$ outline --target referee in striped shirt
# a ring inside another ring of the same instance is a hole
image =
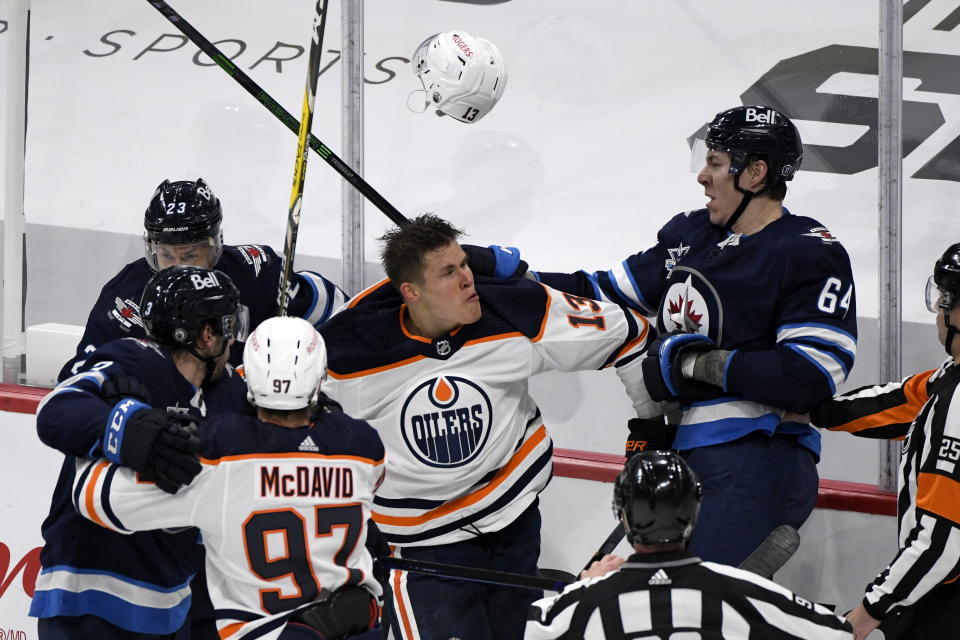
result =
[[[811,422],[817,427],[847,431],[859,436],[889,439],[904,439],[898,477],[898,553],[867,587],[861,604],[848,614],[858,640],[864,638],[883,621],[884,637],[900,640],[918,640],[959,637],[957,615],[960,599],[960,419],[960,243],[950,245],[936,263],[926,289],[927,309],[937,314],[938,339],[949,355],[939,368],[906,377],[901,381],[856,389],[825,402],[811,412]]]
[[[608,555],[582,574],[583,579],[567,587],[560,595],[535,601],[527,618],[526,640],[606,640],[691,638],[743,640],[772,639],[851,640],[851,626],[836,615],[778,585],[752,573],[723,565],[704,562],[685,551],[699,511],[703,491],[699,480],[683,459],[669,451],[646,451],[631,457],[614,484],[614,514],[622,521],[636,553],[626,560]]]

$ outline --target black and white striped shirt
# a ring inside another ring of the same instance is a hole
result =
[[[953,582],[960,576],[960,403],[957,399],[960,380],[960,367],[949,358],[939,369],[907,377],[901,382],[859,388],[821,404],[811,415],[815,426],[851,432],[859,436],[898,439],[906,435],[902,448],[898,484],[898,523],[899,551],[893,560],[867,588],[863,603],[868,613],[877,619],[915,603],[939,584]]]
[[[601,577],[582,580],[567,587],[561,594],[535,602],[529,612],[525,640],[654,640],[683,639],[688,640],[777,640],[784,639],[851,640],[851,628],[842,618],[772,582],[749,572],[723,565],[701,561],[683,551],[649,554],[635,554],[618,570]]]

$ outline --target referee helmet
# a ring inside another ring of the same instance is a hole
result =
[[[615,516],[623,522],[627,529],[628,540],[633,544],[662,544],[690,540],[700,508],[703,493],[702,486],[696,475],[683,459],[672,451],[652,450],[636,454],[628,460],[615,482],[613,505]]]

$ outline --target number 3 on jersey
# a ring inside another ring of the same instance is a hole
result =
[[[576,315],[572,314],[567,315],[569,323],[575,328],[579,328],[585,326],[591,326],[599,330],[605,330],[605,320],[603,315],[599,313],[601,309],[599,305],[593,300],[586,298],[573,295],[565,292],[563,296],[567,303],[576,311],[581,313]],[[580,314],[591,311],[594,315],[589,316]]]
[[[298,591],[284,596],[281,589],[260,589],[261,607],[270,614],[280,613],[316,599],[321,586],[313,570],[314,561],[308,538],[308,524],[298,511],[293,509],[254,512],[243,524],[243,533],[250,569],[261,579],[270,582],[289,577]],[[332,558],[333,564],[346,568],[347,561],[355,549],[364,526],[361,504],[318,506],[314,508],[313,538],[330,538],[338,527],[344,529],[342,545],[335,552],[331,544],[322,544],[312,550]],[[350,584],[360,584],[363,577],[360,569],[350,568],[347,572],[347,578],[343,585],[325,585],[331,590]]]
[[[818,299],[817,304],[817,308],[827,314],[832,314],[836,311],[839,301],[839,306],[843,311],[843,317],[849,310],[853,292],[853,284],[850,284],[841,298],[839,297],[844,285],[841,280],[835,277],[829,277],[825,282]]]

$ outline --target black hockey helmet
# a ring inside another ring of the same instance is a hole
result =
[[[222,235],[220,227],[222,219],[221,203],[204,180],[199,178],[195,181],[176,181],[164,180],[156,189],[144,214],[146,258],[154,270],[158,269],[156,258],[157,245],[183,245],[207,242],[215,249],[213,264],[218,261],[222,248]]]
[[[960,332],[960,328],[952,324],[949,317],[954,306],[960,303],[960,243],[955,243],[948,247],[941,257],[936,261],[933,274],[928,280],[925,295],[927,307],[932,312],[941,311],[947,331],[944,347],[948,355],[954,356],[951,348],[954,337]]]
[[[191,350],[203,326],[209,322],[217,334],[240,341],[245,340],[249,326],[247,308],[240,303],[239,291],[229,277],[222,272],[191,266],[180,265],[167,268],[155,274],[145,286],[140,305],[141,318],[148,337],[161,344],[186,347]]]
[[[703,492],[701,483],[695,474],[680,456],[670,451],[652,450],[636,454],[628,460],[615,482],[613,506],[615,516],[627,525],[627,539],[634,544],[661,544],[688,540],[692,535],[700,507]]]
[[[791,180],[801,164],[803,149],[799,132],[791,120],[777,110],[764,106],[756,105],[735,107],[718,113],[708,126],[705,141],[708,148],[729,153],[731,157],[730,173],[738,174],[754,159],[759,158],[766,161],[768,168],[768,179],[764,192],[779,183]]]

